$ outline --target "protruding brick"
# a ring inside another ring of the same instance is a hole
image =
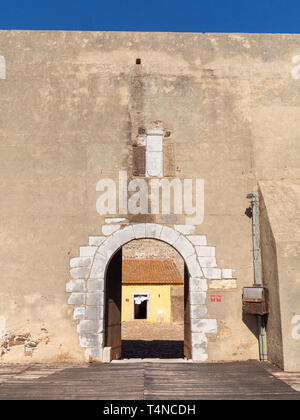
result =
[[[215,255],[215,247],[203,246],[196,246],[196,251],[198,256],[201,257],[214,257]]]
[[[189,234],[193,233],[195,230],[195,225],[174,225],[174,228],[181,233],[186,235]]]
[[[201,305],[205,304],[206,300],[206,293],[204,292],[198,292],[190,291],[190,304],[193,305]]]
[[[104,319],[104,307],[103,305],[100,305],[96,306],[86,306],[86,318],[92,320],[99,320]]]
[[[74,292],[69,296],[68,303],[68,304],[73,305],[83,305],[85,304],[85,300],[86,294],[84,293],[74,293]]]
[[[93,293],[87,293],[86,304],[92,306],[99,306],[103,305],[104,300],[104,296],[103,292],[95,292]]]
[[[233,278],[233,274],[232,269],[222,269],[222,278],[227,279],[231,279]]]
[[[106,236],[110,235],[115,232],[119,229],[120,229],[121,226],[119,225],[103,225],[102,227],[102,231],[103,235],[107,235]]]
[[[95,253],[97,250],[97,246],[83,246],[85,247],[80,247],[80,257],[93,257]]]
[[[190,317],[191,319],[195,318],[200,319],[198,318],[203,318],[206,316],[208,309],[207,311],[207,306],[202,304],[198,304],[196,305],[190,305]]]
[[[221,279],[221,269],[215,268],[202,268],[205,278],[210,279]]]
[[[72,278],[77,279],[83,279],[88,277],[90,269],[90,267],[81,267],[77,268],[73,268],[70,270],[70,274]]]
[[[102,244],[106,238],[105,236],[90,236],[89,239],[89,245],[92,246],[98,246]]]
[[[71,268],[86,267],[90,267],[91,264],[93,259],[92,257],[75,257],[77,258],[72,258],[70,261],[70,266]]]
[[[201,246],[205,246],[207,245],[207,241],[206,236],[202,235],[191,235],[186,237],[193,243],[193,245]]]
[[[201,267],[204,268],[212,268],[217,267],[216,258],[214,257],[198,257],[198,261],[199,261]]]
[[[98,348],[103,345],[103,334],[101,333],[99,334],[83,334],[79,335],[79,338],[80,346],[84,348]]]
[[[190,291],[193,291],[206,292],[208,288],[207,281],[206,279],[191,277],[190,280]]]
[[[80,320],[84,319],[85,315],[85,307],[81,306],[74,308],[73,317],[73,319],[76,320]]]
[[[70,293],[75,292],[84,292],[85,290],[85,281],[82,279],[79,279],[75,280],[70,280],[66,285],[66,291]]]
[[[95,292],[102,291],[103,293],[104,287],[104,279],[99,279],[89,278],[87,282],[87,288],[88,292]]]
[[[86,349],[85,354],[85,358],[87,362],[96,361],[102,361],[103,359],[103,350],[101,346],[96,347],[98,348],[90,348]]]
[[[85,334],[97,334],[103,331],[103,321],[101,320],[88,320],[84,319],[86,320],[81,320],[77,326],[77,331],[80,335]]]

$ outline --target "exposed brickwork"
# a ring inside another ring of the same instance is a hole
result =
[[[169,259],[161,260],[163,259],[123,259],[122,268],[122,283],[127,284],[138,284],[142,283],[151,284],[183,284],[183,278],[180,274],[173,260]]]

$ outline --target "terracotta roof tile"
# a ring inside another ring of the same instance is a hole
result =
[[[183,279],[177,267],[172,259],[124,259],[122,262],[122,284],[136,284],[140,283],[157,284],[183,284]]]

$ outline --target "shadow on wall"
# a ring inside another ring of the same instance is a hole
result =
[[[257,317],[256,315],[248,314],[243,313],[242,318],[243,322],[257,339],[259,338],[258,334],[257,321]]]

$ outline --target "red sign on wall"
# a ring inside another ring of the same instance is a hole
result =
[[[222,299],[221,295],[210,295],[210,301],[213,302],[221,302],[222,300]]]

